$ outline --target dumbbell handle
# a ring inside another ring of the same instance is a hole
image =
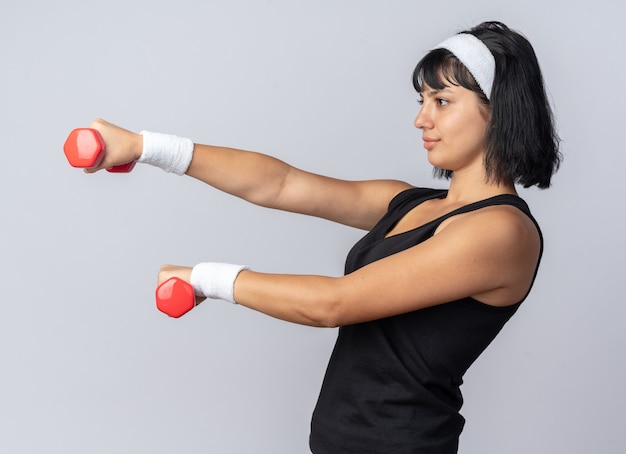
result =
[[[77,128],[70,133],[64,144],[64,152],[68,161],[73,167],[84,168],[90,168],[97,167],[104,157],[106,150],[106,145],[101,135],[97,130],[90,128]],[[117,173],[126,173],[131,171],[135,165],[135,160],[127,164],[112,167],[107,169],[107,171]]]
[[[156,300],[157,308],[162,312],[172,317],[176,318],[180,317],[195,307],[195,293],[193,287],[187,282],[175,277],[173,277],[159,285],[156,290]]]

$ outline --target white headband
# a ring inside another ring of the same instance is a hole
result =
[[[451,37],[439,44],[436,48],[441,48],[446,49],[456,56],[461,63],[468,69],[480,87],[487,98],[490,99],[495,72],[495,60],[492,54],[486,45],[479,39],[472,34],[462,33]]]

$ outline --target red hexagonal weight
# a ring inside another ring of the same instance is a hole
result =
[[[188,283],[178,278],[173,277],[159,285],[156,290],[156,300],[157,308],[162,312],[172,317],[177,318],[183,315],[195,307],[195,293],[193,287]]]
[[[134,167],[136,163],[136,161],[135,161],[130,162],[130,163],[118,166],[110,167],[112,168],[106,168],[107,172],[116,173],[126,173],[131,172]]]
[[[104,156],[105,144],[97,130],[86,128],[77,128],[70,133],[64,145],[64,152],[68,161],[73,167],[82,168],[87,168],[96,167]]]
[[[106,148],[104,141],[97,130],[89,128],[77,128],[70,133],[64,145],[64,152],[68,161],[73,167],[82,168],[90,168],[98,166],[102,160],[104,156]],[[116,166],[106,169],[108,172],[117,173],[126,173],[131,171],[137,162],[133,161],[127,164]]]

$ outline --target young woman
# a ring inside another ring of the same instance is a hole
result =
[[[425,189],[394,180],[345,181],[309,173],[261,153],[196,144],[187,139],[146,132],[138,135],[98,119],[90,126],[100,131],[108,146],[102,165],[87,172],[136,160],[199,179],[213,187],[262,206],[316,216],[369,231],[349,252],[343,277],[260,273],[242,266],[205,262],[192,267],[164,265],[159,272],[159,283],[176,276],[193,284],[199,302],[207,297],[227,300],[290,322],[313,326],[341,327],[312,420],[310,446],[313,453],[456,453],[464,421],[459,411],[463,402],[459,388],[464,374],[528,295],[538,269],[543,247],[541,232],[524,201],[516,195],[516,186],[547,188],[560,160],[558,141],[537,60],[529,41],[501,23],[489,21],[442,42],[418,63],[413,78],[422,106],[415,120],[436,175],[450,179],[448,190]]]

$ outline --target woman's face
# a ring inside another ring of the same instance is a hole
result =
[[[451,85],[439,90],[430,87],[424,83],[420,98],[421,109],[414,122],[415,126],[422,131],[424,147],[428,152],[428,159],[431,164],[439,168],[457,172],[465,169],[477,168],[484,169],[483,159],[485,139],[489,118],[488,110],[480,101],[477,95],[473,92],[460,86]]]

